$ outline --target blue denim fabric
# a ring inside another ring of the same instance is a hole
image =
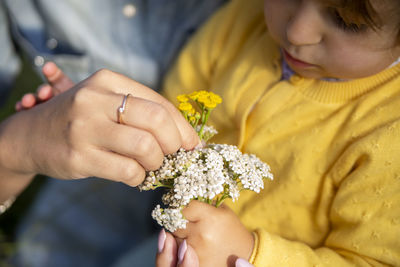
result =
[[[12,83],[19,68],[20,62],[14,48],[14,43],[27,54],[39,74],[43,63],[49,60],[54,61],[75,81],[80,81],[101,68],[107,68],[124,74],[155,89],[158,88],[163,75],[188,37],[198,28],[200,24],[226,0],[31,0],[2,0],[0,4],[0,101],[4,98]],[[76,181],[49,180],[36,200],[19,229],[17,254],[13,256],[12,263],[16,266],[58,267],[69,266],[110,266],[114,264],[129,264],[130,255],[134,255],[138,248],[153,247],[154,243],[145,242],[146,246],[141,246],[142,242],[155,233],[156,229],[150,215],[150,211],[157,202],[155,193],[140,193],[135,189],[121,184],[94,178]],[[154,260],[140,252],[144,261],[132,262],[130,266],[153,266]]]
[[[18,250],[11,263],[16,266],[48,266],[67,267],[110,266],[136,249],[142,247],[141,244],[158,230],[150,214],[159,198],[160,191],[142,192],[123,184],[95,178],[73,181],[53,180],[47,184],[37,200],[31,213],[20,228],[20,235],[18,239]],[[141,265],[136,265],[133,261],[131,266],[154,266],[155,250],[151,250],[152,257],[141,258]]]

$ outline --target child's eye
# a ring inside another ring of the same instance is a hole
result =
[[[357,33],[361,32],[365,30],[367,26],[363,24],[359,25],[355,23],[350,23],[345,21],[342,17],[337,10],[332,10],[331,14],[333,21],[338,28],[346,32],[350,32]]]

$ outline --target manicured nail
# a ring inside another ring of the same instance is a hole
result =
[[[164,247],[166,238],[166,234],[164,229],[162,229],[159,234],[158,239],[158,253],[161,253]]]
[[[178,251],[178,264],[181,264],[182,263],[186,253],[187,249],[187,244],[185,239],[181,244]]]
[[[235,263],[235,267],[255,267],[251,264],[246,260],[242,258],[238,258]]]

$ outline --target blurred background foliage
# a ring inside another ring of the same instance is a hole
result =
[[[11,254],[15,247],[15,236],[18,224],[26,213],[31,203],[33,202],[36,195],[47,179],[43,176],[37,176],[33,181],[16,200],[10,209],[7,210],[4,214],[0,215],[0,267],[10,266],[5,262],[5,258]],[[27,59],[23,56],[23,62],[21,71],[17,79],[13,89],[8,97],[6,104],[0,108],[0,120],[2,121],[15,112],[15,104],[26,92],[35,92],[37,88],[42,82],[39,76],[35,73]]]

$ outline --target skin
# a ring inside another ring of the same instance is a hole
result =
[[[42,73],[49,83],[42,84],[38,89],[36,94],[30,93],[24,95],[21,100],[16,103],[15,108],[18,111],[31,108],[38,104],[42,103],[59,94],[71,88],[75,85],[74,82],[59,69],[55,63],[51,62],[47,62],[42,69]]]
[[[39,173],[62,179],[77,179],[91,176],[95,176],[136,186],[144,180],[145,170],[153,170],[161,166],[164,154],[176,152],[180,147],[191,149],[200,143],[197,134],[170,102],[152,90],[120,74],[105,70],[101,70],[69,89],[64,88],[71,83],[57,71],[48,76],[50,86],[53,86],[51,93],[57,96],[30,109],[17,113],[1,123],[0,128],[0,197],[1,202],[22,191],[35,175]],[[125,126],[117,122],[117,108],[121,105],[123,97],[128,93],[133,94],[128,99],[126,112],[124,116]],[[62,88],[66,90],[55,91]]]
[[[197,201],[192,201],[183,211],[184,216],[189,220],[186,229],[181,229],[173,233],[165,233],[165,240],[162,250],[157,253],[156,262],[156,267],[176,267],[217,266],[236,266],[238,267],[253,266],[250,264],[243,265],[244,259],[249,258],[252,252],[254,240],[252,235],[241,223],[237,216],[228,208],[224,206],[216,208],[208,204]],[[183,245],[182,240],[187,241],[187,248],[182,261],[180,263],[178,258],[179,250]],[[235,229],[234,235],[232,230]]]
[[[335,23],[335,17],[329,12],[329,7],[316,0],[264,0],[264,6],[265,20],[272,38],[286,51],[293,57],[312,65],[303,67],[298,66],[287,60],[290,67],[298,74],[303,77],[320,79],[329,77],[333,78],[350,79],[365,77],[378,73],[394,62],[400,55],[400,47],[396,43],[397,29],[397,21],[393,21],[395,16],[391,15],[393,4],[385,4],[391,1],[371,1],[374,7],[380,16],[384,26],[376,31],[370,28],[359,32],[344,30]]]
[[[218,208],[202,202],[196,201],[192,201],[182,212],[184,216],[189,222],[185,229],[180,229],[172,234],[179,239],[186,239],[188,243],[193,247],[197,254],[201,266],[234,266],[236,259],[240,257],[247,259],[251,256],[254,240],[253,236],[240,221],[234,212],[224,205]]]
[[[179,246],[182,244],[182,240],[177,241],[174,236],[170,233],[165,233],[164,231],[165,235],[165,239],[162,250],[157,253],[156,258],[156,266],[159,267],[200,267],[199,259],[195,251],[192,246],[188,245],[187,246],[186,252],[182,261],[178,263],[178,259],[177,255]]]

